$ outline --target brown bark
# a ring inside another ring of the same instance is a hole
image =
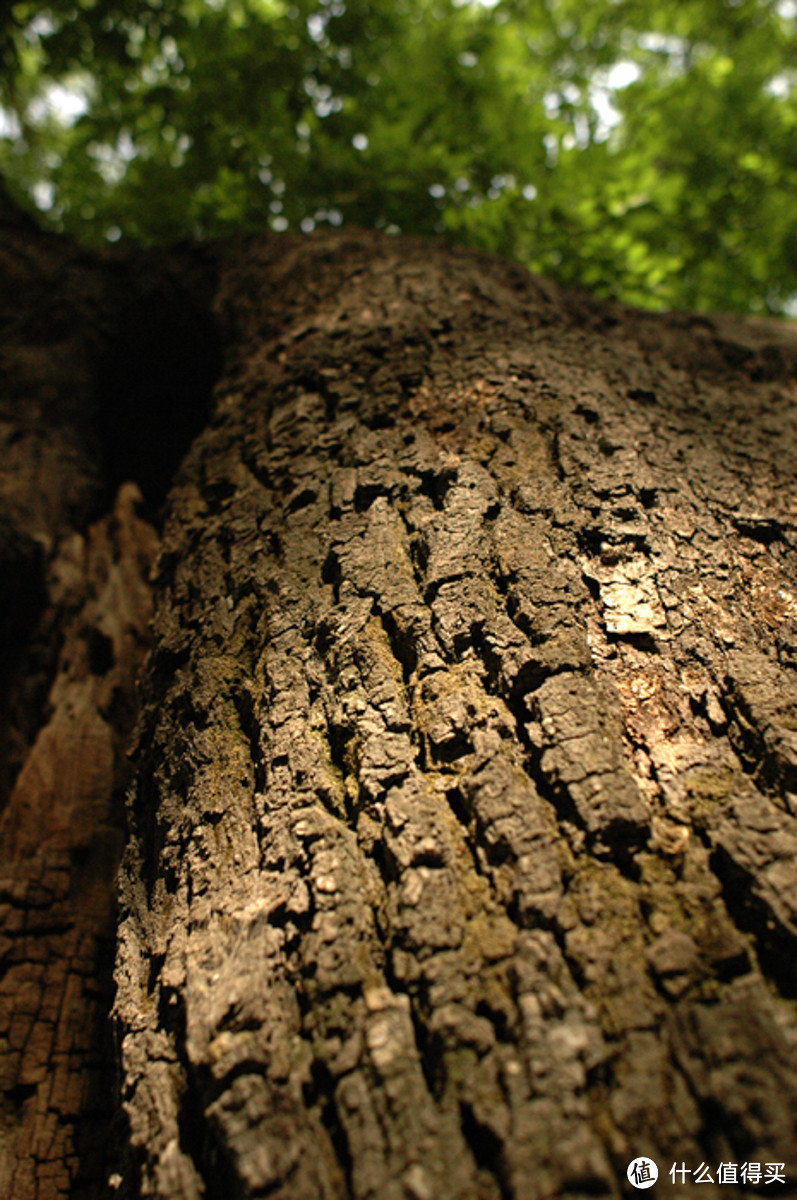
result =
[[[635,1154],[655,1157],[667,1190],[670,1164],[785,1163],[791,1191],[796,1177],[795,1009],[797,592],[795,588],[795,348],[788,335],[765,323],[644,314],[563,291],[493,258],[373,234],[250,240],[218,249],[215,313],[227,356],[212,416],[179,471],[169,496],[156,579],[153,643],[144,678],[123,864],[114,1010],[120,1050],[126,1153],[112,1180],[128,1196],[515,1200],[628,1194],[625,1166]],[[719,1190],[686,1180],[682,1197]]]
[[[108,1154],[115,1071],[109,1025],[115,933],[114,879],[123,843],[123,794],[130,774],[125,752],[136,713],[135,679],[146,648],[152,601],[148,578],[157,545],[155,530],[141,517],[141,492],[130,482],[112,494],[121,477],[115,468],[132,438],[120,437],[118,409],[132,378],[130,346],[152,343],[148,330],[182,287],[187,312],[197,286],[176,263],[92,258],[63,241],[41,233],[0,194],[0,346],[2,475],[0,479],[0,1171],[0,1195],[11,1200],[49,1200],[100,1195],[115,1158]],[[147,365],[156,381],[164,376],[150,354]],[[149,460],[162,466],[167,459],[162,447]],[[136,420],[146,406],[138,395]],[[161,320],[167,339],[171,322]],[[112,436],[123,448],[114,454]]]
[[[559,292],[505,263],[427,245],[353,236],[250,244],[226,258],[217,308],[232,353],[211,424],[195,444],[170,497],[124,867],[116,1002],[131,1150],[144,1194],[380,1198],[618,1196],[633,1154],[671,1161],[795,1160],[794,1004],[795,792],[794,356],[764,328],[732,333],[708,319],[652,317]]]
[[[0,991],[3,1162],[0,1171],[3,1194],[14,1198],[77,1195],[102,1180],[114,1081],[113,1061],[107,1025],[114,941],[113,879],[121,851],[120,797],[127,774],[125,755],[134,680],[146,639],[151,597],[146,578],[153,556],[155,532],[135,515],[136,488],[128,484],[108,518],[65,540],[51,565],[49,597],[52,609],[77,600],[77,611],[64,620],[63,642],[48,700],[49,719],[38,731],[16,780],[0,825],[0,916],[4,968]]]

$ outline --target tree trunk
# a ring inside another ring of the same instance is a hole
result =
[[[112,495],[136,446],[146,447],[147,417],[162,411],[164,395],[186,399],[172,377],[185,345],[185,322],[202,331],[208,320],[193,308],[204,289],[201,253],[190,265],[178,255],[92,258],[63,240],[43,234],[0,192],[0,454],[0,1066],[0,1197],[16,1200],[99,1197],[115,1159],[109,1152],[109,1113],[115,1103],[114,1058],[109,1024],[115,935],[114,880],[123,841],[123,794],[130,776],[126,753],[137,709],[134,684],[146,647],[152,605],[148,577],[157,549],[157,534],[142,515],[141,493],[129,482]],[[198,419],[207,387],[201,376],[213,359],[213,337],[207,337],[184,368],[192,402],[150,450],[137,475],[155,497],[176,448]]]
[[[179,469],[165,505],[150,653],[143,676],[120,886],[114,1015],[120,1053],[124,1153],[111,1185],[127,1197],[270,1197],[281,1200],[527,1200],[626,1195],[629,1159],[652,1156],[668,1191],[670,1166],[686,1168],[677,1195],[704,1195],[697,1169],[736,1163],[741,1188],[777,1193],[767,1163],[797,1181],[797,864],[796,345],[775,324],[652,314],[566,292],[500,260],[436,245],[355,232],[250,240],[202,252],[218,277],[213,308],[225,355],[211,417]],[[139,442],[153,447],[170,396],[155,387]],[[120,739],[131,721],[129,661],[123,722],[95,692],[90,702]],[[192,328],[210,336],[198,309],[166,378],[190,369]],[[9,1106],[42,1101],[40,1077],[12,1084]],[[149,550],[153,543],[126,487],[117,501]],[[7,829],[34,750],[59,713],[54,712],[26,758],[5,811]],[[212,353],[178,404],[188,411],[214,369]],[[127,344],[102,358],[101,381],[135,358]],[[761,1185],[741,1184],[744,1163],[761,1163]],[[105,445],[118,441],[119,419],[106,424]],[[66,803],[56,786],[47,795],[53,812]],[[148,258],[135,278],[166,269]]]

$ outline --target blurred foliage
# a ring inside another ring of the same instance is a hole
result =
[[[344,223],[450,237],[513,256],[541,273],[648,306],[797,312],[797,0],[591,0],[241,0],[20,0],[0,15],[0,170],[17,196],[36,202],[42,221],[86,241],[217,236],[241,229],[304,230]]]

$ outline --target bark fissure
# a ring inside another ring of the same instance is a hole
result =
[[[268,1195],[286,1200],[533,1200],[624,1195],[626,1162],[637,1153],[696,1166],[706,1155],[780,1161],[795,1143],[794,941],[796,600],[790,578],[795,437],[792,355],[784,349],[773,381],[765,333],[708,320],[654,317],[562,292],[491,258],[348,233],[308,239],[256,239],[212,252],[219,276],[214,315],[226,360],[211,416],[176,475],[165,516],[122,872],[116,1003],[128,1151],[121,1187],[131,1196]],[[119,641],[103,621],[86,620],[76,633],[87,679],[102,680],[118,669]],[[23,1070],[8,1088],[9,1106],[25,1109],[39,1099]],[[72,937],[71,919],[53,915],[47,936]],[[18,905],[30,914],[38,903],[32,889]],[[19,892],[9,887],[10,928]]]
[[[760,731],[752,748],[772,794],[792,778],[783,716],[757,702],[765,665],[754,666],[751,685],[725,683],[727,652],[698,614],[733,613],[735,638],[753,636],[739,561],[732,576],[722,557],[740,553],[719,501],[705,505],[702,530],[691,515],[703,503],[682,477],[694,455],[694,394],[679,363],[651,368],[633,348],[649,335],[643,320],[625,314],[620,368],[575,367],[578,349],[593,334],[588,306],[531,325],[513,289],[514,342],[488,321],[442,327],[465,354],[403,331],[428,320],[396,260],[389,285],[401,299],[391,320],[380,324],[378,356],[368,327],[389,283],[364,267],[301,337],[292,335],[291,299],[267,360],[257,353],[226,420],[198,442],[186,475],[236,480],[237,443],[259,483],[225,492],[227,547],[269,534],[254,572],[265,607],[247,687],[264,698],[246,711],[248,757],[262,756],[255,874],[238,901],[220,863],[191,884],[189,908],[231,913],[262,904],[267,967],[251,970],[285,1033],[251,1052],[263,1019],[247,983],[232,1017],[195,997],[196,1064],[247,1039],[246,1072],[219,1074],[213,1110],[250,1115],[223,1123],[243,1195],[268,1187],[297,1198],[309,1180],[293,1159],[284,1165],[270,1129],[288,1104],[294,1149],[327,1130],[315,1191],[359,1197],[617,1195],[631,1150],[684,1158],[716,1149],[720,1126],[730,1154],[787,1145],[791,1105],[755,1095],[771,1116],[767,1125],[709,1081],[750,1069],[746,1049],[728,1054],[727,1033],[757,1011],[756,1055],[780,1053],[771,996],[758,966],[777,979],[772,951],[755,956],[728,873],[745,870],[755,901],[789,927],[777,867],[788,843],[788,804],[778,809],[742,770],[726,734],[726,711]],[[213,571],[199,561],[185,564],[201,593],[160,609],[163,638],[212,600]],[[209,670],[223,696],[224,675],[203,666],[210,644],[235,646],[222,610],[192,631],[193,672]],[[175,491],[169,536],[186,552],[187,496]],[[731,469],[713,458],[707,487],[727,488]],[[749,779],[747,808],[735,794],[736,778]],[[158,1158],[143,1156],[144,1179],[155,1179]],[[217,826],[246,816],[238,801]],[[699,385],[713,404],[718,394],[710,378]],[[210,740],[232,734],[210,721]],[[231,575],[252,573],[241,556]]]

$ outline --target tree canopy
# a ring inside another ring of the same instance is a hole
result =
[[[20,0],[3,17],[0,168],[16,195],[38,205],[43,221],[91,244],[130,238],[148,242],[262,229],[305,231],[341,223],[449,237],[510,255],[536,271],[644,306],[797,312],[797,55],[797,1],[787,0],[592,0],[266,0]]]

